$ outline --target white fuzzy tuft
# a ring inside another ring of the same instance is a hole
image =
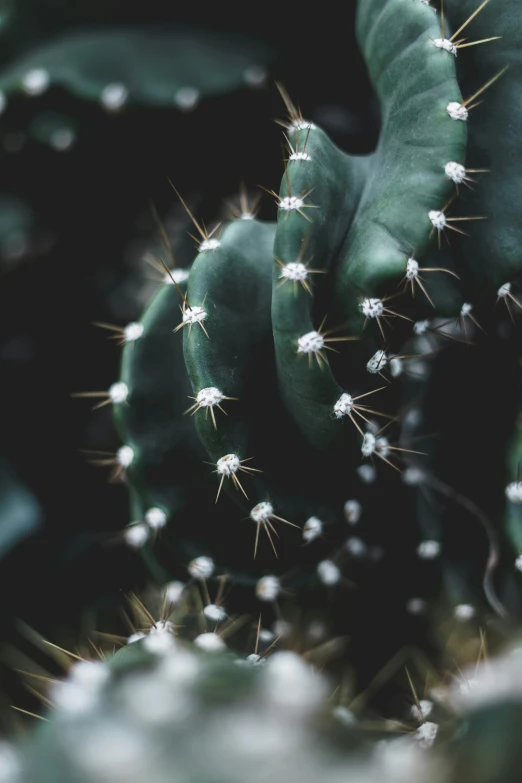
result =
[[[420,722],[423,722],[430,715],[433,710],[434,705],[432,701],[425,699],[421,699],[418,704],[414,704],[411,708],[411,714],[413,718]]]
[[[276,576],[268,575],[259,579],[256,585],[256,596],[259,600],[266,601],[274,601],[278,596],[281,590],[280,580]]]
[[[431,722],[425,722],[415,731],[414,737],[422,748],[428,748],[432,746],[436,738],[439,728],[438,724]]]
[[[289,196],[282,198],[277,202],[278,209],[288,212],[301,209],[305,203],[301,198],[292,196],[288,197]]]
[[[120,404],[126,402],[129,392],[128,386],[123,382],[116,382],[110,386],[108,392],[110,400],[115,404]]]
[[[411,486],[417,486],[422,483],[425,479],[425,473],[420,468],[413,466],[409,466],[403,471],[402,476],[402,480],[406,485]]]
[[[25,93],[30,96],[38,96],[44,93],[50,85],[50,75],[48,71],[42,68],[38,68],[28,71],[22,78],[22,88]]]
[[[152,507],[146,512],[145,516],[145,520],[148,525],[153,529],[158,529],[162,528],[166,525],[167,521],[167,515],[163,509],[156,507]]]
[[[311,161],[312,159],[310,155],[305,152],[294,152],[289,156],[289,160],[292,161],[292,160],[297,161]]]
[[[497,292],[498,297],[508,297],[511,291],[511,283],[508,282],[499,287],[498,291]]]
[[[449,161],[444,168],[447,178],[453,181],[458,184],[460,184],[465,181],[466,177],[466,170],[463,165],[453,161]]]
[[[466,621],[471,619],[475,616],[476,612],[475,608],[469,604],[458,604],[454,609],[454,616],[456,620],[462,621]]]
[[[305,265],[301,263],[297,262],[291,262],[282,267],[281,270],[280,278],[285,278],[292,281],[301,281],[306,279],[308,275],[308,271]]]
[[[140,641],[145,638],[146,634],[142,632],[135,632],[128,637],[126,641],[127,644],[132,644],[136,642]]]
[[[323,522],[317,517],[313,516],[307,519],[303,527],[302,535],[304,540],[308,543],[312,542],[322,534],[323,530]]]
[[[105,109],[109,111],[118,111],[124,106],[128,99],[129,94],[127,89],[122,83],[112,83],[107,85],[102,91],[100,98],[100,102]]]
[[[349,524],[353,525],[357,524],[360,520],[362,513],[362,506],[360,502],[354,499],[352,499],[345,502],[344,507],[344,512],[346,520]]]
[[[183,111],[190,111],[196,107],[200,98],[200,93],[197,88],[190,86],[184,86],[177,90],[174,95],[174,102],[177,107]]]
[[[515,567],[517,570],[522,572],[522,555],[519,555],[515,560],[515,564],[514,562]]]
[[[175,268],[171,270],[170,269],[170,273],[165,273],[164,277],[163,282],[168,285],[168,284],[172,285],[174,282],[180,284],[187,281],[190,273],[188,269],[179,268]]]
[[[312,130],[316,127],[312,122],[302,119],[295,118],[287,127],[288,130],[292,132],[294,131],[307,130],[309,129]]]
[[[204,607],[203,612],[205,617],[212,622],[218,623],[223,621],[226,617],[226,612],[224,608],[220,606],[214,604],[210,604]]]
[[[410,257],[407,261],[406,270],[406,276],[407,280],[412,280],[418,277],[419,271],[419,264],[414,258]]]
[[[199,245],[198,250],[199,253],[215,250],[221,246],[221,242],[215,238],[211,238],[206,240],[205,240]]]
[[[440,542],[433,540],[425,540],[420,543],[417,548],[417,555],[422,559],[426,560],[430,560],[436,558],[440,554],[441,548]]]
[[[199,391],[196,397],[196,401],[200,408],[208,407],[212,407],[219,404],[223,401],[224,397],[223,393],[217,387],[205,387]]]
[[[317,573],[320,580],[323,584],[330,586],[337,584],[341,578],[341,572],[338,566],[332,560],[324,560],[317,565]]]
[[[367,370],[370,374],[377,374],[387,365],[388,359],[386,352],[383,350],[378,350],[371,358],[368,362],[366,366]]]
[[[134,452],[132,448],[128,445],[124,445],[117,450],[116,457],[117,463],[124,468],[129,467],[132,463],[134,459]]]
[[[166,585],[165,590],[165,600],[168,605],[175,605],[180,601],[185,585],[182,581],[172,581]]]
[[[124,532],[124,537],[127,544],[132,547],[138,548],[144,545],[150,536],[150,529],[145,523],[137,523],[129,526]]]
[[[370,457],[375,451],[377,441],[375,437],[372,433],[366,432],[363,437],[363,441],[361,447],[361,452],[364,457]]]
[[[444,50],[456,56],[457,56],[457,47],[449,39],[443,38],[445,39],[439,38],[432,41],[434,46],[439,49]]]
[[[371,484],[375,482],[377,478],[377,474],[376,469],[371,465],[365,464],[357,467],[356,471],[361,481],[366,484]]]
[[[315,353],[321,350],[324,346],[324,338],[318,331],[312,331],[298,338],[298,353]]]
[[[188,570],[191,576],[196,579],[207,579],[211,577],[214,571],[215,566],[213,560],[206,556],[199,556],[190,561],[188,566]]]
[[[410,614],[415,615],[420,615],[424,614],[427,608],[427,605],[425,600],[419,597],[416,597],[409,599],[406,605],[406,609]]]
[[[457,102],[452,101],[447,105],[446,109],[449,115],[452,119],[457,120],[465,121],[468,119],[469,113],[465,106]]]
[[[389,364],[389,370],[392,377],[396,378],[401,376],[403,372],[403,362],[401,358],[397,357],[391,357]]]
[[[365,542],[361,539],[357,537],[351,537],[346,540],[345,545],[345,550],[354,557],[364,557],[367,553],[367,546]]]
[[[235,454],[230,453],[224,456],[217,461],[216,465],[218,474],[229,477],[230,476],[238,471],[240,467],[240,461],[239,457]]]
[[[360,304],[360,308],[363,314],[367,318],[376,318],[381,317],[384,313],[384,306],[382,300],[377,298],[365,298]]]
[[[463,303],[460,313],[461,317],[465,317],[469,315],[471,313],[472,309],[472,305],[469,303]]]
[[[518,504],[522,503],[522,481],[518,481],[509,483],[505,490],[505,494],[507,498],[511,503]]]
[[[267,70],[262,66],[255,64],[247,67],[243,72],[243,79],[248,86],[255,87],[260,87],[266,82],[267,76]]]
[[[227,649],[224,641],[215,633],[210,632],[198,635],[194,640],[194,645],[205,652],[213,653],[222,652]]]
[[[335,404],[333,409],[334,413],[337,418],[341,418],[346,415],[350,414],[353,408],[354,403],[353,399],[351,395],[347,393],[343,393],[340,397]]]
[[[265,523],[269,521],[273,514],[274,509],[271,503],[267,501],[262,501],[253,508],[251,509],[250,516],[253,521],[257,523]]]
[[[183,308],[183,314],[182,316],[184,324],[194,324],[203,322],[207,317],[207,313],[202,307],[198,306],[187,306]]]
[[[444,212],[436,210],[431,210],[428,215],[430,220],[432,224],[436,230],[441,231],[446,227],[447,223],[446,217]]]
[[[430,326],[430,321],[426,319],[424,320],[414,322],[413,326],[413,330],[416,335],[421,336],[425,334],[428,330]]]
[[[137,340],[142,336],[144,331],[144,327],[141,323],[137,322],[131,322],[125,326],[123,336],[125,343],[133,342]]]

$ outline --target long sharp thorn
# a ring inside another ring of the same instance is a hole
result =
[[[509,66],[506,66],[494,76],[482,87],[472,96],[465,101],[461,104],[466,107],[486,90],[493,84],[508,70]]]
[[[481,11],[490,0],[485,0],[470,16],[452,36],[449,41],[454,41],[457,37]]]

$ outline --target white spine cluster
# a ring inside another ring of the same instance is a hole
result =
[[[433,744],[436,738],[439,728],[438,724],[431,722],[425,722],[415,731],[414,737],[422,748],[430,748]]]
[[[378,350],[371,358],[367,363],[366,367],[368,372],[371,374],[378,374],[386,365],[388,361],[388,356],[384,350]]]
[[[43,68],[29,70],[22,78],[22,88],[25,93],[30,96],[38,96],[44,93],[48,88],[50,84],[50,74]]]
[[[444,170],[447,178],[451,180],[457,184],[460,184],[465,181],[466,177],[466,170],[463,165],[453,161],[450,161],[445,164]]]
[[[280,580],[276,576],[268,575],[259,579],[256,585],[256,597],[260,600],[270,602],[276,600],[281,590]]]
[[[168,605],[175,605],[180,601],[185,585],[182,581],[172,581],[166,585],[165,592],[165,600]]]
[[[199,245],[198,250],[199,253],[215,250],[221,246],[221,242],[216,238],[210,238],[205,240]]]
[[[324,338],[318,331],[312,331],[298,338],[298,353],[315,353],[321,350],[324,346]]]
[[[240,466],[240,461],[239,457],[235,454],[231,453],[224,456],[217,461],[216,466],[218,474],[229,477],[234,474],[239,470]]]
[[[384,313],[384,305],[381,299],[375,298],[364,298],[360,304],[360,308],[363,314],[366,318],[376,318],[381,317]]]
[[[517,570],[522,572],[522,555],[519,555],[515,560],[514,564],[516,569]]]
[[[183,308],[183,312],[182,316],[184,324],[194,324],[203,322],[207,317],[207,313],[202,307],[198,306],[186,306]]]
[[[410,257],[407,261],[406,270],[406,277],[409,281],[413,280],[418,277],[419,271],[419,264],[414,258]]]
[[[311,161],[312,159],[310,155],[305,152],[293,152],[289,157],[290,161],[294,160],[295,161]]]
[[[426,560],[430,560],[436,558],[440,554],[441,548],[440,542],[433,540],[425,540],[420,543],[417,548],[417,555],[422,559]]]
[[[467,109],[463,104],[456,102],[452,101],[447,105],[446,109],[449,115],[452,119],[457,120],[465,121],[468,119],[469,113]]]
[[[447,224],[447,220],[444,212],[436,210],[431,210],[428,215],[431,222],[433,226],[437,231],[441,231],[445,228]]]
[[[475,616],[476,612],[475,608],[469,604],[458,604],[454,609],[454,616],[457,620],[462,621],[466,621],[471,619]]]
[[[284,278],[295,282],[302,281],[306,279],[308,275],[308,271],[305,265],[299,262],[290,262],[282,267],[281,270],[280,278]]]
[[[365,542],[360,538],[354,536],[347,539],[345,543],[345,550],[354,557],[364,557],[367,552],[367,546]]]
[[[313,130],[316,126],[311,122],[303,119],[296,118],[286,127],[290,131],[309,130],[307,129]]]
[[[436,48],[447,51],[457,57],[457,48],[455,44],[451,40],[444,38],[433,39],[433,44]]]
[[[123,382],[116,382],[109,387],[108,392],[109,397],[112,403],[116,404],[120,404],[126,402],[129,392],[128,386]]]
[[[200,98],[200,93],[197,88],[190,86],[184,86],[177,90],[174,95],[174,102],[177,107],[183,111],[190,111],[196,107]]]
[[[370,457],[375,451],[377,440],[373,434],[368,432],[363,435],[363,441],[361,447],[361,452],[364,457]]]
[[[262,501],[253,508],[251,509],[250,514],[251,519],[257,524],[264,523],[268,522],[273,515],[274,509],[271,503],[267,501]]]
[[[103,90],[100,97],[100,101],[103,107],[108,111],[117,112],[126,104],[129,95],[128,90],[123,84],[117,82],[106,85]]]
[[[167,522],[167,515],[163,509],[156,507],[152,507],[146,512],[145,516],[145,520],[149,527],[155,530],[163,528]]]
[[[214,572],[215,566],[213,561],[210,557],[204,556],[199,556],[190,561],[188,568],[189,573],[194,579],[203,580],[210,578]]]
[[[196,401],[199,407],[203,408],[218,405],[223,401],[224,397],[223,393],[217,387],[205,387],[199,391],[196,397]]]
[[[212,622],[218,623],[223,621],[226,617],[226,613],[225,609],[221,606],[214,604],[209,604],[203,608],[203,612],[204,616]]]
[[[353,399],[351,395],[347,393],[343,393],[337,401],[334,406],[333,411],[336,417],[336,418],[340,418],[351,413],[353,408],[354,403]]]
[[[134,459],[134,452],[132,448],[128,445],[124,445],[117,450],[116,456],[116,460],[119,465],[124,468],[129,467],[132,463]]]
[[[469,316],[472,310],[472,305],[469,303],[463,303],[460,314],[462,318],[463,317]]]
[[[511,292],[511,283],[508,282],[500,286],[497,292],[498,297],[502,297],[501,298],[509,296]]]
[[[292,196],[288,196],[280,199],[277,204],[278,208],[284,211],[288,212],[301,209],[305,203],[301,198]]]
[[[136,548],[143,546],[150,537],[150,528],[144,523],[136,523],[128,526],[124,532],[124,539],[129,546]]]
[[[144,327],[141,323],[137,322],[131,322],[124,327],[123,334],[123,338],[125,343],[133,342],[137,340],[142,336],[144,331]]]
[[[341,573],[339,568],[332,560],[324,560],[317,565],[317,573],[320,580],[323,584],[330,586],[337,584],[341,578]]]
[[[213,653],[222,652],[226,650],[226,645],[222,638],[215,633],[210,632],[198,635],[194,640],[194,644],[200,649],[206,652]]]
[[[175,268],[169,271],[171,272],[165,274],[163,281],[166,285],[171,285],[175,283],[180,284],[187,281],[190,273],[189,270],[181,268]]]
[[[395,378],[399,377],[403,372],[404,368],[402,359],[398,357],[391,357],[389,364],[389,370],[392,377]]]
[[[417,704],[412,705],[411,710],[412,717],[418,721],[421,722],[425,721],[428,716],[432,713],[433,709],[433,702],[429,700],[425,699],[420,699],[417,706]]]
[[[505,490],[505,494],[507,498],[511,503],[518,504],[522,503],[522,481],[518,481],[509,483]]]
[[[418,336],[422,336],[427,332],[430,327],[430,321],[426,319],[424,320],[414,322],[413,327],[413,332]]]
[[[323,530],[323,522],[317,517],[313,516],[307,519],[303,527],[302,535],[305,542],[309,543],[313,541],[318,538],[322,534]]]
[[[356,525],[360,520],[362,513],[362,506],[360,502],[354,499],[350,499],[344,503],[344,511],[345,517],[347,522],[352,525]]]

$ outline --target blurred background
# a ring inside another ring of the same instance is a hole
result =
[[[18,620],[64,644],[87,622],[101,623],[118,605],[122,592],[137,587],[145,577],[134,553],[106,544],[129,520],[125,486],[108,482],[108,470],[92,466],[82,450],[114,451],[120,446],[112,424],[110,406],[92,412],[93,400],[71,398],[75,392],[106,390],[118,377],[120,349],[93,321],[122,326],[138,318],[162,279],[147,262],[161,247],[150,209],[153,201],[165,225],[179,266],[191,263],[195,245],[186,232],[192,228],[168,180],[181,192],[194,213],[209,223],[225,215],[224,201],[236,198],[242,181],[252,197],[262,193],[260,185],[277,190],[282,171],[281,135],[273,120],[286,113],[275,83],[281,82],[307,118],[317,121],[342,149],[363,154],[374,148],[378,131],[378,113],[356,45],[350,3],[343,25],[332,25],[329,15],[285,11],[284,18],[258,8],[240,14],[215,6],[202,14],[199,6],[154,0],[132,6],[119,0],[16,0],[0,3],[0,555],[3,705],[27,699],[11,669],[11,647],[24,648]],[[266,195],[261,201],[260,217],[274,220],[275,206]],[[322,55],[328,39],[328,59]]]

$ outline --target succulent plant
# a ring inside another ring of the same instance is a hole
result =
[[[197,233],[198,255],[190,269],[172,269],[124,349],[121,379],[107,392],[124,445],[113,459],[131,489],[133,524],[124,534],[131,545],[142,545],[157,574],[193,575],[193,558],[207,558],[206,576],[228,573],[237,587],[264,601],[262,576],[271,578],[270,600],[316,586],[341,589],[390,581],[397,587],[383,600],[406,610],[439,592],[439,567],[425,562],[439,560],[454,605],[481,605],[485,597],[497,612],[505,613],[504,598],[516,612],[511,534],[501,524],[507,470],[499,463],[485,492],[459,486],[459,476],[440,469],[440,454],[448,441],[455,454],[480,454],[477,437],[456,445],[440,426],[436,444],[427,429],[434,415],[466,418],[462,407],[434,404],[443,362],[480,362],[483,355],[495,351],[510,382],[504,391],[503,432],[495,445],[504,462],[515,419],[518,299],[516,290],[521,260],[516,241],[507,243],[506,213],[516,208],[520,185],[513,167],[508,207],[497,224],[490,196],[501,190],[506,162],[515,157],[516,136],[506,132],[501,154],[493,128],[515,122],[511,109],[520,81],[520,55],[514,45],[507,73],[498,39],[513,36],[513,5],[503,2],[500,15],[488,4],[447,5],[443,16],[421,0],[374,1],[359,5],[356,35],[381,106],[382,126],[378,149],[368,157],[350,156],[338,149],[314,122],[306,120],[281,87],[289,116],[284,122],[287,157],[280,191],[276,194],[277,224],[258,221],[247,205],[232,222],[209,233],[191,214]],[[459,550],[468,530],[476,543],[474,558]],[[347,534],[363,509],[362,537]],[[491,328],[509,332],[507,339],[483,336]],[[444,522],[447,516],[460,519],[457,534]],[[358,560],[365,561],[366,577],[360,577]],[[390,517],[400,517],[400,533]]]

